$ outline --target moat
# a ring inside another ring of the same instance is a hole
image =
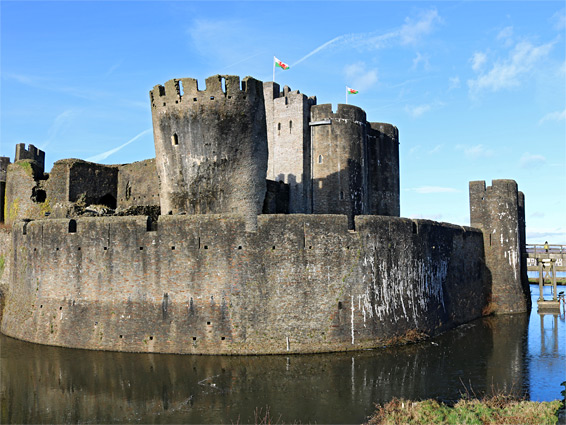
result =
[[[480,395],[494,388],[527,396],[532,400],[543,401],[559,399],[566,360],[566,324],[563,316],[536,314],[536,302],[531,314],[499,316],[477,320],[426,342],[408,346],[348,353],[284,356],[202,356],[122,353],[66,349],[32,344],[1,336],[1,396],[0,423],[244,423],[254,422],[254,411],[268,407],[272,416],[288,423],[299,421],[303,423],[360,423],[372,412],[374,403],[389,401],[393,396],[414,399],[432,398],[456,400],[466,391]],[[531,285],[533,301],[538,297],[538,286]]]

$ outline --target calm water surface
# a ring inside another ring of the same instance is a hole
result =
[[[450,401],[456,400],[466,391],[480,395],[495,389],[526,395],[535,401],[560,399],[560,383],[566,379],[565,319],[558,315],[540,315],[536,313],[537,286],[531,285],[534,307],[531,314],[495,317],[478,320],[426,342],[409,346],[350,353],[292,356],[260,356],[230,357],[161,355],[84,351],[36,345],[1,336],[0,423],[253,423],[256,410],[269,408],[272,417],[288,423],[361,423],[373,410],[374,403],[386,402],[395,397],[414,399],[435,398]]]

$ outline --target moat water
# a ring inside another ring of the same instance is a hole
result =
[[[495,317],[478,320],[425,342],[403,347],[385,347],[381,349],[351,353],[292,356],[257,356],[235,357],[160,355],[85,351],[44,346],[22,342],[0,335],[1,350],[0,379],[0,423],[253,423],[268,410],[274,422],[331,423],[362,423],[374,409],[374,404],[388,401],[395,397],[414,399],[434,398],[453,402],[466,393],[479,396],[494,390],[510,392],[539,401],[560,399],[561,384],[566,378],[566,327],[563,315],[539,315],[535,306],[539,288],[532,284],[533,309],[531,314]]]

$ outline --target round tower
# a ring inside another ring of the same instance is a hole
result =
[[[158,85],[150,92],[157,170],[160,181],[160,200],[162,213],[208,214],[213,213],[240,213],[246,216],[247,227],[253,229],[261,211],[266,190],[266,175],[268,154],[263,89],[262,83],[250,77],[243,78],[241,85],[239,77],[215,75],[206,79],[206,90],[199,90],[197,80],[190,78],[173,79],[166,82],[164,86]]]
[[[311,106],[312,174],[312,211],[316,214],[347,214],[350,228],[354,228],[354,216],[367,213],[367,196],[368,192],[367,177],[366,141],[367,137],[366,114],[361,108],[351,105],[339,104],[335,114],[330,104]]]
[[[372,122],[368,132],[368,181],[369,191],[368,195],[369,201],[368,214],[400,217],[399,148],[399,135],[397,127],[391,124]]]

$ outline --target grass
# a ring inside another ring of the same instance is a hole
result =
[[[420,424],[483,424],[487,425],[514,424],[537,425],[556,424],[558,420],[558,410],[562,407],[562,402],[558,400],[550,402],[533,402],[502,395],[497,395],[481,399],[469,399],[465,398],[459,401],[452,407],[435,400],[429,400],[414,402],[401,399],[395,399],[383,405],[377,405],[374,413],[369,419],[366,425]]]

